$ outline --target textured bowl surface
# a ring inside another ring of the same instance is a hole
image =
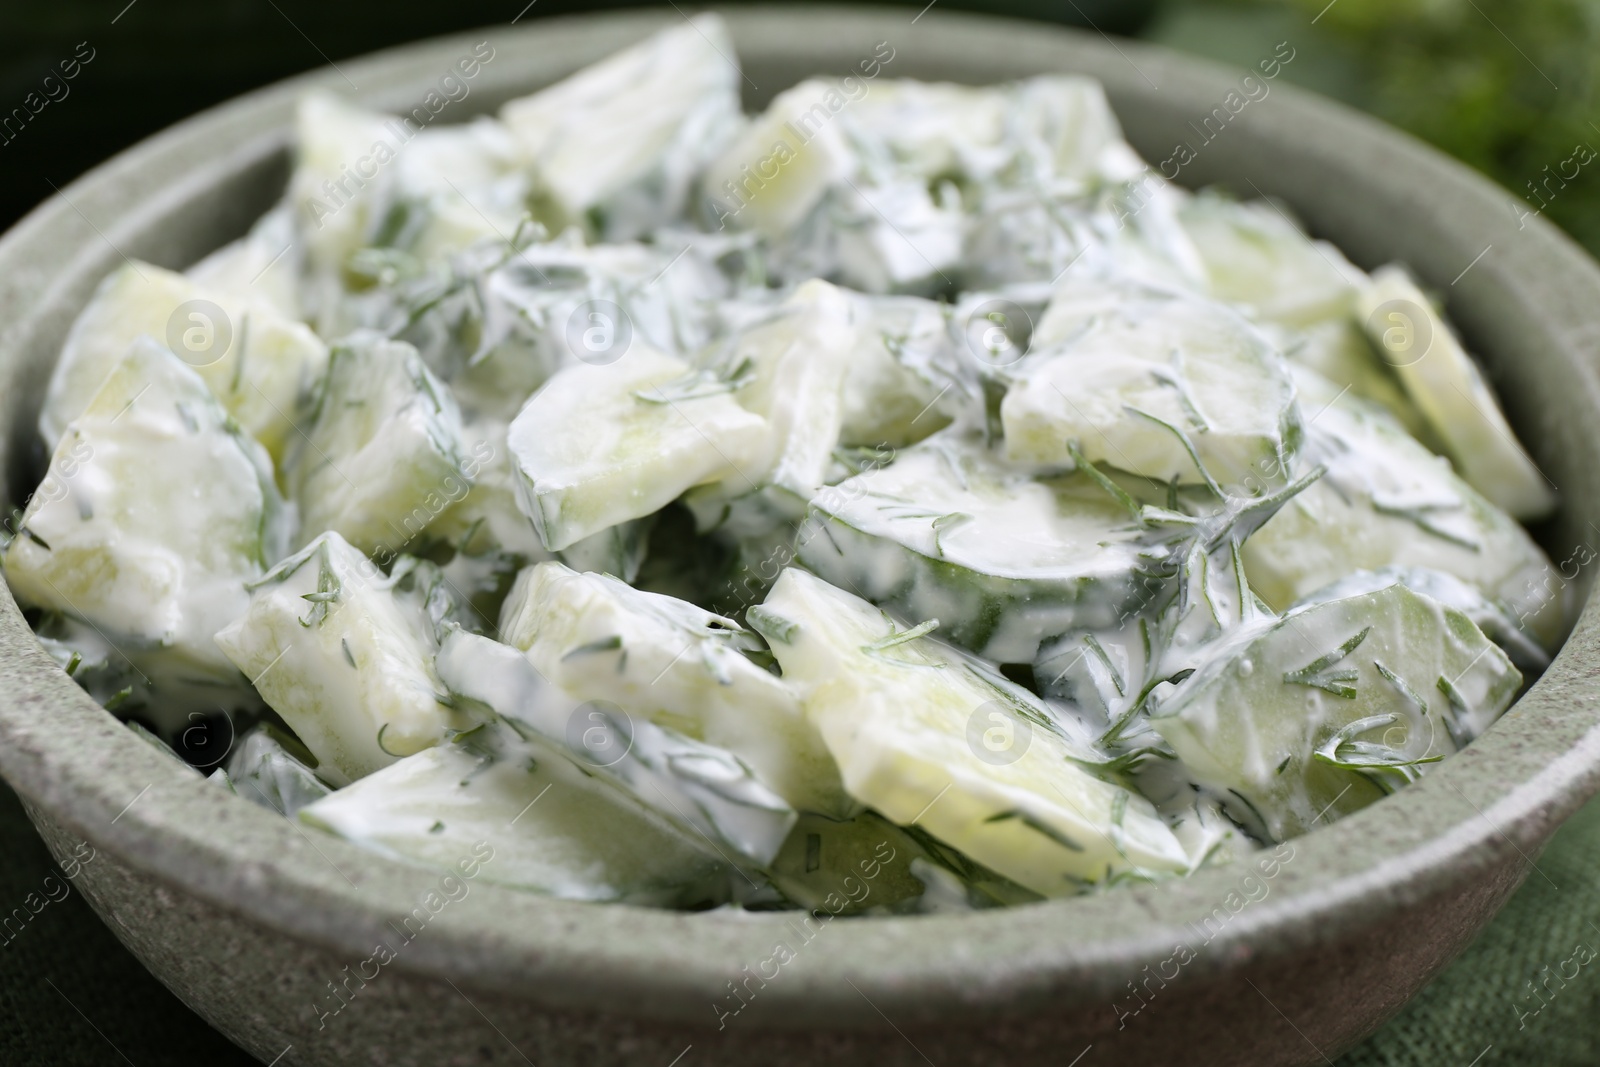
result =
[[[179,772],[85,697],[36,644],[8,592],[0,592],[0,766],[60,859],[87,843],[96,851],[76,881],[113,930],[183,999],[247,1050],[276,1063],[516,1064],[705,1063],[1066,1064],[1184,1062],[1260,1065],[1322,1062],[1375,1028],[1453,957],[1507,900],[1556,826],[1600,786],[1595,611],[1586,609],[1551,670],[1484,738],[1402,793],[1299,841],[1270,879],[1245,868],[1211,870],[1189,880],[1004,911],[801,926],[794,914],[723,919],[545,900],[478,882],[442,898],[437,873],[379,858],[287,822]],[[1207,141],[1200,121],[1225,104],[1242,75],[1145,47],[1037,25],[931,12],[743,7],[726,12],[746,71],[747,107],[816,71],[846,72],[884,40],[896,50],[888,75],[984,83],[1044,72],[1079,71],[1103,79],[1134,146],[1158,163],[1182,140],[1199,148],[1179,180],[1280,197],[1365,268],[1402,259],[1447,298],[1448,311],[1486,363],[1513,422],[1564,500],[1561,513],[1538,533],[1583,604],[1589,588],[1586,544],[1600,519],[1599,271],[1572,243],[1538,219],[1520,229],[1507,194],[1405,136],[1275,81]],[[487,111],[681,18],[665,10],[531,23],[404,48],[268,88],[196,117],[122,154],[64,190],[0,240],[0,465],[13,501],[25,496],[42,463],[31,431],[45,379],[67,327],[99,279],[128,255],[180,269],[239,233],[283,191],[293,99],[323,85],[375,106],[408,111],[472,43],[487,38],[497,53],[447,120]],[[379,942],[398,946],[389,962],[372,962]],[[427,921],[397,932],[419,905]]]

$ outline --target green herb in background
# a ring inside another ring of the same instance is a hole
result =
[[[1600,255],[1600,46],[1600,0],[1333,0],[1168,1],[1142,35],[1151,40],[1236,64],[1251,65],[1264,46],[1289,38],[1299,55],[1284,77],[1373,113],[1485,172],[1521,199],[1507,206],[1508,213],[1542,214]]]

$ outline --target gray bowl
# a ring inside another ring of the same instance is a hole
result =
[[[1399,795],[1295,842],[1269,878],[1253,867],[1211,870],[1190,880],[978,915],[847,921],[802,930],[793,914],[727,919],[547,900],[472,881],[456,901],[437,895],[441,874],[386,860],[298,827],[181,773],[95,705],[42,653],[8,594],[0,594],[0,766],[54,852],[116,935],[189,1005],[247,1050],[278,1064],[713,1064],[859,1062],[894,1064],[1192,1062],[1259,1065],[1321,1062],[1375,1029],[1458,953],[1522,882],[1553,830],[1600,786],[1597,617],[1588,609],[1550,671],[1484,738]],[[1537,219],[1520,228],[1507,194],[1409,138],[1275,81],[1204,144],[1193,129],[1235,89],[1240,74],[1127,43],[1024,23],[905,10],[738,8],[728,12],[754,105],[813,71],[845,72],[883,40],[896,50],[889,74],[982,83],[1048,71],[1084,71],[1103,80],[1135,146],[1157,163],[1182,139],[1200,148],[1180,180],[1278,196],[1365,267],[1400,258],[1448,296],[1449,312],[1487,362],[1512,419],[1565,502],[1542,539],[1582,602],[1589,588],[1587,540],[1600,513],[1600,387],[1595,372],[1600,272],[1571,242]],[[31,432],[44,381],[67,327],[98,280],[128,255],[179,268],[241,232],[284,188],[292,100],[314,84],[350,91],[370,105],[407,110],[471,43],[487,37],[498,52],[451,118],[490,109],[680,18],[667,11],[554,20],[408,47],[280,84],[191,119],[111,160],[39,208],[0,242],[0,464],[13,499],[24,497],[40,464]],[[388,963],[371,962],[380,942],[394,947]]]

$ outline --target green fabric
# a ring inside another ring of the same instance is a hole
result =
[[[1455,1067],[1537,1064],[1543,1067],[1592,1067],[1600,1062],[1600,902],[1593,891],[1600,882],[1600,801],[1591,802],[1560,829],[1510,903],[1459,959],[1370,1040],[1339,1060],[1340,1067],[1400,1067],[1404,1065]]]
[[[1378,1034],[1338,1062],[1341,1067],[1495,1067],[1536,1063],[1545,1067],[1593,1067],[1600,1059],[1600,954],[1580,967],[1577,946],[1600,953],[1600,904],[1591,893],[1600,880],[1600,804],[1590,804],[1561,829],[1508,907],[1448,970]],[[9,859],[0,869],[0,906],[7,911],[53,897],[21,929],[0,933],[0,1064],[85,1067],[243,1066],[254,1062],[191,1013],[124,950],[75,890],[63,897],[64,878],[33,831],[13,793],[0,786],[0,853]],[[1540,985],[1546,1007],[1528,991],[1527,981]],[[1556,971],[1563,968],[1572,978],[1563,985]]]

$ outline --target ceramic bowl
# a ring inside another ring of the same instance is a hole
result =
[[[548,900],[475,881],[402,940],[398,921],[439,889],[440,874],[378,857],[291,823],[183,774],[88,699],[39,648],[7,592],[0,594],[0,771],[109,928],[174,992],[239,1045],[276,1064],[839,1064],[1253,1064],[1322,1063],[1378,1026],[1458,953],[1528,875],[1550,833],[1600,786],[1597,617],[1587,608],[1549,671],[1486,736],[1401,793],[1298,841],[1269,877],[1251,866],[1209,870],[1189,880],[972,915],[836,921],[803,930],[792,913],[727,918]],[[1241,96],[1241,74],[1132,43],[1021,22],[909,9],[737,7],[726,12],[743,65],[750,108],[814,71],[845,73],[886,40],[894,50],[892,76],[985,83],[1045,72],[1082,72],[1102,79],[1134,145],[1158,166],[1189,144],[1179,181],[1278,197],[1364,267],[1403,259],[1444,296],[1453,319],[1485,362],[1514,425],[1563,498],[1560,515],[1537,531],[1578,604],[1586,603],[1600,503],[1599,271],[1575,245],[1538,219],[1518,219],[1509,194],[1398,132],[1255,72],[1259,88]],[[199,115],[121,154],[57,194],[0,240],[0,468],[13,501],[25,497],[43,466],[32,431],[45,380],[67,328],[99,279],[129,256],[180,269],[242,232],[285,188],[292,103],[303,90],[323,85],[375,106],[407,111],[475,41],[497,50],[451,118],[487,111],[683,17],[663,10],[539,21],[406,47],[285,82]],[[399,943],[388,962],[373,963],[376,945]]]

